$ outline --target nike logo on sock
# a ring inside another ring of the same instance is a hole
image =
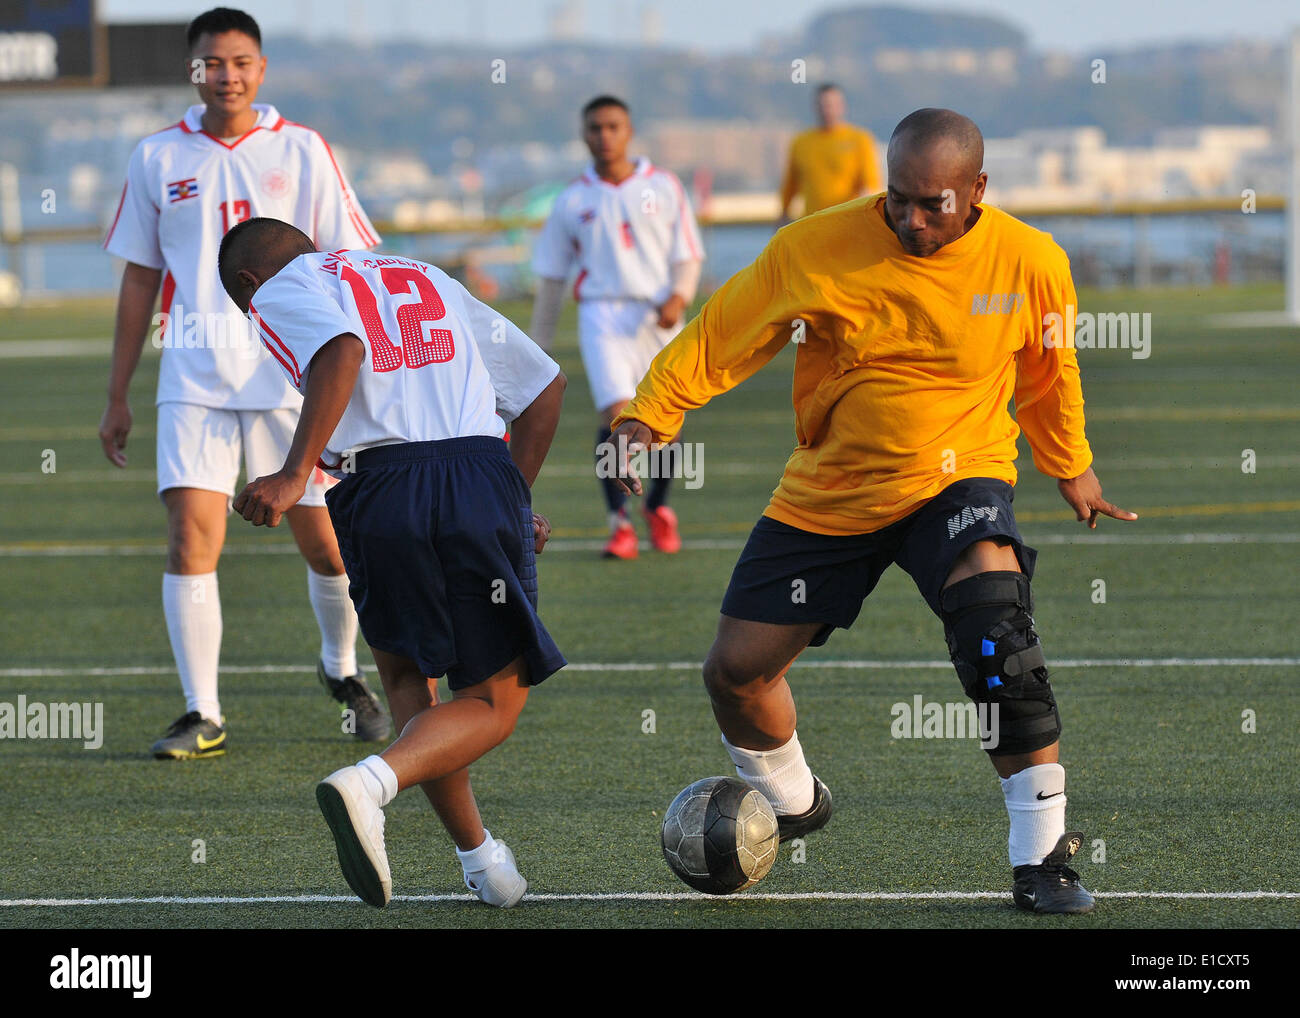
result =
[[[1045,795],[1040,790],[1036,797],[1039,800],[1044,800],[1052,798],[1059,795],[1063,795],[1063,791],[1059,791],[1050,795]]]

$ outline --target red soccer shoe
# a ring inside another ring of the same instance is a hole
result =
[[[603,557],[629,560],[637,558],[639,552],[637,535],[634,526],[628,521],[623,521],[612,534],[603,551]]]
[[[643,514],[649,526],[651,542],[654,548],[662,553],[673,554],[681,550],[682,543],[678,529],[678,522],[674,511],[668,505],[662,505],[654,510],[645,510]]]

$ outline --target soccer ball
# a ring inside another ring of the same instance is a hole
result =
[[[748,888],[763,878],[775,863],[779,841],[778,821],[767,798],[737,777],[718,776],[701,779],[681,791],[668,807],[662,829],[662,850],[671,870],[689,886],[707,894],[724,895]]]

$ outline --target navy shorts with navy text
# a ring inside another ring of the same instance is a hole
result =
[[[932,611],[939,616],[939,595],[957,557],[975,541],[1003,536],[1013,544],[1023,574],[1032,577],[1037,551],[1024,544],[1012,513],[1013,488],[1003,481],[987,478],[957,480],[908,516],[876,532],[858,535],[826,535],[805,531],[764,516],[757,522],[735,567],[721,607],[721,614],[738,619],[786,625],[820,622],[824,626],[811,641],[812,647],[824,644],[834,628],[850,628],[860,612],[863,603],[890,564],[896,563],[910,574]]]
[[[453,691],[474,685],[493,676],[518,656],[526,659],[529,683],[539,683],[566,663],[537,614],[537,581],[530,491],[501,438],[478,436],[376,447],[356,453],[355,470],[325,495],[363,635],[372,648],[413,659],[428,677],[446,676]]]

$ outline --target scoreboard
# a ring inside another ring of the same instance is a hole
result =
[[[55,86],[81,86],[104,84],[107,79],[107,40],[105,32],[97,17],[95,0],[0,0],[0,88]]]
[[[98,19],[95,0],[0,0],[0,91],[52,87],[184,85],[189,78],[185,60],[185,35],[187,22],[128,23],[105,25]]]

